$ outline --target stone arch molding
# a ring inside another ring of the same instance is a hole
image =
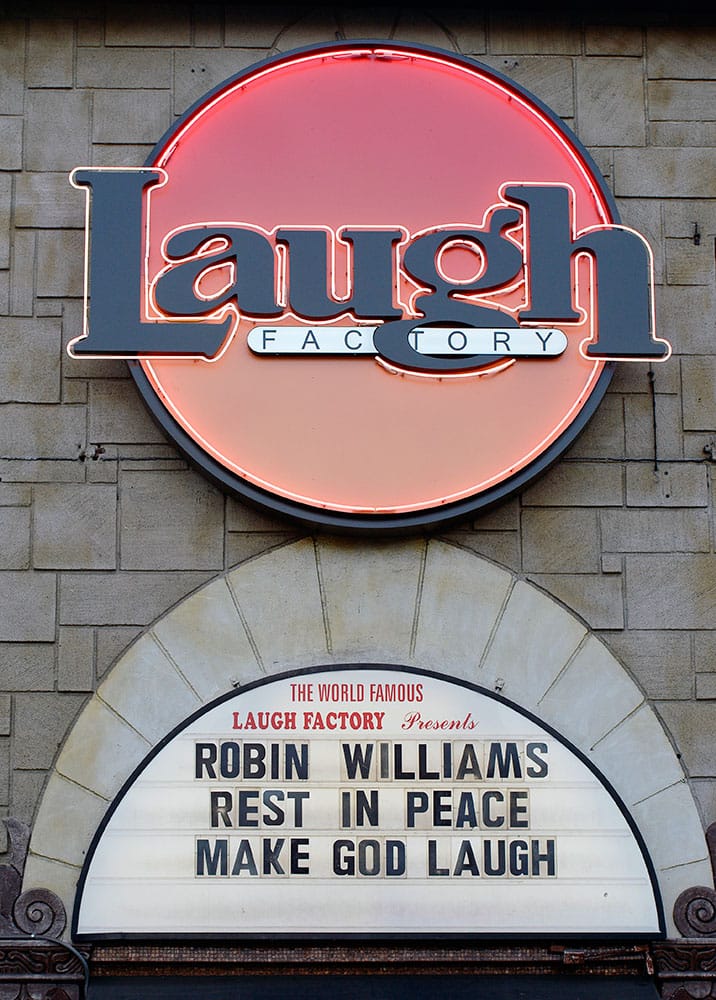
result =
[[[680,763],[660,724],[638,687],[604,644],[575,617],[543,592],[476,554],[439,541],[378,542],[359,546],[338,540],[306,539],[274,549],[219,576],[171,609],[129,647],[88,702],[61,749],[39,808],[25,869],[24,889],[40,885],[56,892],[71,912],[77,878],[93,835],[113,797],[151,748],[187,716],[233,687],[292,669],[334,663],[382,662],[421,667],[496,690],[556,728],[594,763],[620,796],[638,824],[657,873],[670,937],[678,934],[670,918],[675,900],[684,888],[712,882],[703,829]]]

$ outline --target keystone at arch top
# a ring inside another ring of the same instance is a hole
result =
[[[651,251],[641,235],[621,225],[610,194],[586,149],[542,103],[490,68],[443,51],[392,43],[350,42],[298,51],[255,65],[204,97],[162,139],[143,168],[76,168],[71,182],[86,193],[88,209],[85,328],[69,345],[71,356],[128,358],[139,389],[155,417],[194,463],[226,490],[307,523],[347,529],[413,529],[465,516],[521,488],[562,454],[600,404],[616,360],[659,361],[669,357],[670,345],[655,335]]]

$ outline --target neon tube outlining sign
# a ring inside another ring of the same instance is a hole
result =
[[[143,168],[76,168],[70,179],[87,197],[86,305],[84,330],[68,346],[74,357],[125,357],[153,415],[192,461],[224,489],[312,525],[377,531],[421,528],[464,517],[524,487],[558,457],[585,425],[605,393],[615,360],[663,361],[671,347],[654,333],[652,252],[640,234],[620,224],[613,200],[589,155],[564,125],[539,101],[490,68],[439,50],[391,43],[350,42],[291,52],[247,69],[201,99],[162,139]]]

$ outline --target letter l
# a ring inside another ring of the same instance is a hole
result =
[[[144,190],[160,181],[163,174],[150,168],[111,170],[82,168],[74,171],[70,178],[75,185],[88,188],[91,193],[91,235],[89,257],[88,291],[90,300],[87,336],[73,343],[72,351],[75,356],[95,355],[136,357],[167,354],[212,357],[216,354],[225,338],[231,323],[230,316],[221,324],[177,321],[169,322],[143,322],[141,316],[142,263],[144,255],[142,232],[142,199]]]

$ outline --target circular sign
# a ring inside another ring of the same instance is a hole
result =
[[[587,254],[577,252],[579,238],[619,222],[613,202],[591,158],[565,126],[536,99],[486,66],[445,52],[392,43],[344,43],[290,53],[249,68],[207,95],[163,138],[147,162],[163,179],[145,194],[147,315],[159,319],[185,312],[190,289],[192,317],[227,326],[215,357],[148,357],[132,363],[133,374],[154,415],[190,458],[218,484],[251,501],[314,525],[377,530],[426,527],[463,517],[520,489],[564,452],[593,413],[611,378],[611,362],[584,349],[595,337],[596,267]]]

